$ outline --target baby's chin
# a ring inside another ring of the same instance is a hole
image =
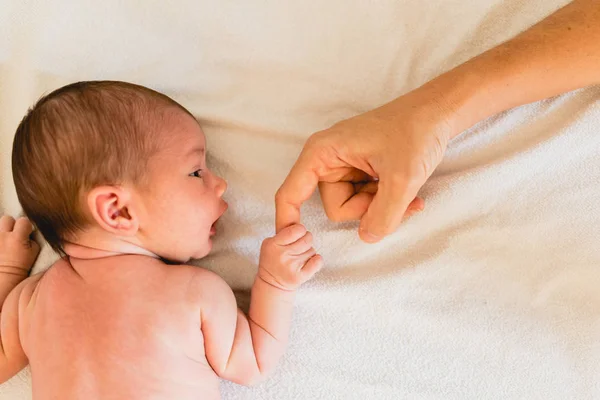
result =
[[[209,255],[212,250],[212,241],[209,237],[204,243],[202,247],[191,251],[186,254],[158,254],[159,257],[168,264],[184,264],[189,262],[195,260],[201,259]]]
[[[211,239],[209,238],[206,243],[204,247],[191,257],[191,259],[201,259],[209,255],[212,250],[213,244]]]
[[[207,234],[203,240],[202,241],[202,245],[192,254],[190,256],[189,260],[197,259],[201,259],[209,255],[213,248],[213,241],[214,233],[210,233],[212,234]]]
[[[213,248],[213,239],[216,233],[216,231],[213,226],[196,233],[189,236],[196,239],[181,246],[181,243],[168,243],[163,242],[163,254],[159,253],[154,253],[171,265],[178,263],[183,264],[193,260],[201,259],[209,255]],[[168,253],[169,250],[178,248],[176,254]]]

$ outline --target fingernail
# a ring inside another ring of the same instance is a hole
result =
[[[372,234],[368,232],[364,232],[363,238],[366,242],[371,243],[375,243],[380,241],[381,239],[380,237]]]
[[[359,229],[359,235],[363,241],[367,242],[368,243],[373,243],[377,242],[381,240],[381,237],[380,237],[369,232],[364,228],[361,226]]]

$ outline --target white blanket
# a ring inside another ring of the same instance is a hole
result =
[[[594,87],[509,111],[478,125],[451,142],[445,159],[421,192],[427,207],[379,245],[366,245],[357,240],[356,225],[328,223],[316,195],[303,209],[303,217],[327,263],[325,269],[299,292],[289,349],[273,377],[259,387],[249,388],[223,383],[224,399],[600,399],[600,213],[598,206],[600,183],[600,88]],[[0,0],[0,154],[2,163],[0,212],[19,213],[9,165],[13,131],[29,105],[45,92],[75,80],[114,79],[133,81],[168,93],[198,116],[208,137],[210,163],[229,181],[229,209],[213,254],[197,263],[218,272],[236,289],[248,289],[255,274],[260,241],[274,231],[274,194],[310,133],[384,103],[523,30],[561,6],[566,0],[445,0],[413,1],[383,0],[227,1],[191,0],[170,2],[104,0],[42,1]],[[1,400],[31,399],[30,375],[27,369],[0,388]],[[35,268],[45,269],[55,258],[46,247]]]

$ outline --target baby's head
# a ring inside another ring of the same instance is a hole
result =
[[[222,199],[227,184],[207,168],[205,159],[206,151],[205,137],[195,118],[184,108],[169,97],[144,87],[122,82],[98,81],[75,83],[59,89],[40,99],[26,115],[17,129],[12,152],[12,170],[18,197],[24,211],[54,249],[62,253],[65,244],[72,243],[117,253],[140,248],[166,259],[180,262],[202,257],[210,252],[215,223],[228,207]]]

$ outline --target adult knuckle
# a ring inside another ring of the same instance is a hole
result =
[[[306,150],[314,149],[315,147],[319,147],[324,137],[324,131],[320,131],[320,132],[313,133],[306,141],[304,147],[305,151]]]
[[[340,208],[336,206],[326,205],[325,206],[325,213],[328,219],[334,222],[342,222],[343,220],[343,215]]]
[[[388,179],[390,186],[390,191],[397,191],[401,190],[406,186],[407,182],[407,177],[412,175],[411,168],[400,171],[395,171]]]

